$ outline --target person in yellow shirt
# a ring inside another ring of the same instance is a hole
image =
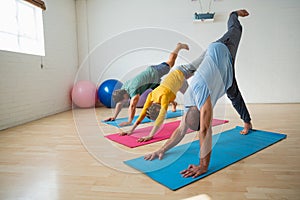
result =
[[[137,140],[140,142],[144,142],[152,139],[155,134],[159,129],[163,122],[168,108],[169,103],[174,102],[177,92],[180,91],[184,93],[188,85],[186,79],[190,78],[194,73],[197,69],[204,58],[205,52],[190,64],[177,66],[176,68],[169,73],[159,86],[149,93],[143,108],[138,118],[131,129],[127,132],[121,132],[120,135],[130,135],[142,121],[146,116],[152,120],[155,120],[154,125],[151,131],[148,136],[142,137]]]

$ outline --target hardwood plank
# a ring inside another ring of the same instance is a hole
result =
[[[300,104],[250,104],[249,109],[252,116],[254,128],[271,131],[286,133],[288,138],[224,169],[205,178],[176,191],[171,191],[140,173],[122,166],[122,161],[132,157],[136,157],[159,148],[165,141],[160,142],[134,149],[130,149],[114,143],[109,144],[109,148],[99,141],[97,134],[101,136],[119,131],[117,128],[100,123],[98,121],[111,115],[111,110],[106,108],[86,109],[64,112],[19,126],[0,131],[0,199],[119,199],[164,199],[168,200],[189,198],[201,194],[207,194],[213,199],[299,199],[300,193],[300,110]],[[215,133],[238,126],[242,126],[242,122],[231,105],[227,105],[224,110],[214,114],[218,116],[223,116],[231,122],[213,129]],[[115,161],[115,166],[111,167],[110,163],[106,163],[90,152],[81,139],[78,125],[85,127],[87,131],[85,135],[94,146],[95,152],[100,153],[103,158]],[[197,138],[197,134],[193,133],[186,136],[184,142],[188,142]],[[121,115],[126,116],[127,110],[123,109]],[[118,149],[115,154],[114,149]],[[75,123],[79,120],[80,124]]]

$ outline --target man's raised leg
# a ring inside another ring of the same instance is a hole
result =
[[[237,50],[238,48],[242,33],[242,27],[240,23],[238,18],[239,16],[244,17],[249,15],[249,13],[245,10],[237,10],[239,11],[235,11],[230,14],[227,24],[227,32],[216,42],[221,42],[225,44],[228,48],[230,52],[233,59],[233,63],[234,63],[236,55]]]
[[[235,58],[238,47],[242,32],[242,27],[238,19],[239,16],[242,17],[248,16],[250,14],[245,10],[239,10],[231,13],[228,22],[228,30],[224,35],[223,37],[218,40],[218,42],[221,42],[225,44],[228,48],[232,56],[233,60],[233,82],[231,87],[226,92],[228,97],[231,101],[233,106],[235,109],[239,114],[241,118],[244,122],[244,128],[241,132],[241,134],[247,134],[250,129],[252,129],[251,118],[241,93],[238,87],[237,82],[235,76],[235,68],[234,66]]]
[[[189,48],[187,44],[179,43],[176,46],[176,47],[171,53],[167,62],[166,63],[171,67],[173,67],[175,63],[177,56],[180,50],[185,49],[185,50],[189,50]]]

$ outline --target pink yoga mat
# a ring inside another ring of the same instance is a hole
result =
[[[112,134],[105,136],[107,138],[118,143],[126,146],[132,148],[156,142],[170,138],[170,137],[174,131],[179,125],[181,120],[177,120],[179,121],[170,122],[163,124],[161,129],[155,134],[152,140],[145,142],[138,142],[137,139],[141,137],[146,136],[149,134],[152,129],[152,126],[139,129],[137,129],[130,135],[120,136],[119,133]],[[212,124],[214,126],[215,126],[229,122],[226,120],[213,119]],[[188,133],[193,132],[192,130],[188,130]]]

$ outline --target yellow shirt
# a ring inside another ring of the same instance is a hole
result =
[[[176,96],[177,91],[178,92],[182,85],[185,79],[183,73],[179,70],[172,70],[167,76],[161,83],[161,84],[150,93],[149,93],[140,115],[137,121],[140,122],[145,118],[147,110],[152,104],[153,103],[157,103],[161,105],[161,109],[157,118],[155,121],[154,125],[156,126],[160,126],[163,122],[164,119],[170,102],[175,100]]]

